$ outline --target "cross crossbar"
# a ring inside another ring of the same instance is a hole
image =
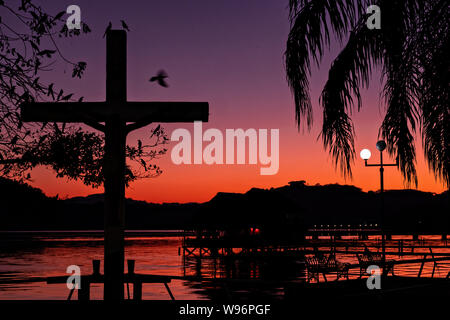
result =
[[[104,102],[70,102],[64,103],[40,102],[38,103],[26,103],[21,106],[21,115],[23,121],[38,122],[77,122],[82,123],[88,121],[104,122],[114,115],[118,115],[121,121],[128,122],[135,122],[147,119],[152,122],[179,122],[208,121],[208,102]]]

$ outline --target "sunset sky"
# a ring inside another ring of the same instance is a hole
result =
[[[280,129],[280,166],[278,174],[271,176],[260,176],[259,171],[260,165],[173,165],[170,158],[171,143],[168,155],[155,162],[165,171],[159,178],[135,181],[127,191],[127,197],[152,202],[206,202],[218,192],[244,192],[253,187],[265,188],[282,186],[293,180],[306,180],[308,184],[348,183],[356,185],[366,191],[379,189],[379,177],[377,168],[365,168],[358,152],[365,147],[371,149],[373,156],[371,162],[379,160],[375,150],[378,132],[384,113],[384,106],[379,94],[381,88],[379,71],[374,73],[371,88],[363,91],[363,110],[352,114],[357,135],[355,146],[358,156],[354,165],[353,180],[346,180],[334,169],[332,159],[318,139],[322,121],[322,112],[318,99],[326,79],[330,63],[339,51],[339,43],[334,41],[330,53],[325,56],[319,69],[314,67],[311,79],[311,96],[314,107],[314,124],[311,131],[298,132],[295,124],[293,100],[285,78],[283,54],[289,30],[288,11],[288,0],[219,0],[83,1],[42,1],[43,7],[55,14],[73,3],[81,7],[82,20],[94,31],[89,35],[61,42],[61,47],[66,57],[75,61],[84,60],[89,65],[82,80],[71,78],[71,67],[60,61],[44,78],[89,101],[101,101],[105,99],[105,41],[102,36],[108,23],[112,21],[114,28],[120,29],[120,19],[126,20],[131,29],[128,38],[128,101],[208,101],[210,106],[210,119],[204,128],[217,128],[224,131],[228,128]],[[50,196],[70,197],[102,192],[85,186],[81,183],[56,178],[53,171],[38,167],[33,173],[34,184]],[[419,190],[442,192],[445,186],[435,180],[424,163],[420,138],[417,142]],[[405,188],[400,174],[395,168],[385,168],[385,189]],[[162,88],[147,81],[160,69],[165,69],[169,75],[169,88]],[[149,136],[149,127],[132,133],[127,142],[135,143],[136,139]],[[177,128],[186,128],[193,132],[193,124],[164,125],[168,133]]]

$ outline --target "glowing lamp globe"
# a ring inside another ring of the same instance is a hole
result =
[[[363,160],[367,160],[370,159],[371,155],[371,154],[370,150],[366,149],[364,149],[360,152],[360,156]]]

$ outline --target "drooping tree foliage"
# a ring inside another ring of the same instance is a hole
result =
[[[81,130],[78,126],[53,123],[46,123],[39,125],[21,122],[19,106],[24,102],[43,101],[63,102],[76,100],[74,93],[68,93],[54,83],[45,83],[41,79],[42,74],[50,72],[55,61],[61,60],[72,67],[72,77],[81,78],[87,66],[86,61],[74,62],[64,56],[58,44],[67,38],[79,36],[91,32],[89,26],[82,21],[80,29],[69,30],[66,25],[66,14],[65,10],[51,14],[31,0],[0,0],[0,176],[18,179],[30,179],[30,169],[40,165],[48,166],[56,172],[58,177],[67,177],[71,179],[79,179],[88,185],[99,187],[103,181],[102,167],[104,144],[103,137],[99,134]],[[141,177],[154,177],[160,175],[162,171],[159,167],[149,163],[154,159],[165,154],[167,150],[162,146],[168,142],[164,129],[159,126],[151,130],[147,143],[139,140],[134,146],[127,146],[126,152],[129,160],[138,164],[134,166],[127,164],[125,181],[129,182]]]
[[[352,177],[351,167],[355,157],[354,140],[354,127],[350,116],[353,109],[361,110],[360,87],[367,87],[371,79],[372,69],[380,66],[384,85],[382,94],[385,100],[386,110],[379,134],[387,143],[389,153],[399,160],[399,166],[407,184],[417,183],[416,163],[415,132],[420,129],[425,156],[435,176],[448,186],[450,185],[450,128],[449,83],[450,57],[449,53],[450,35],[449,29],[450,13],[448,1],[440,0],[290,0],[290,16],[291,26],[285,54],[287,80],[294,96],[296,121],[299,128],[306,125],[309,130],[312,124],[312,107],[309,92],[309,78],[311,74],[311,60],[319,65],[324,52],[328,49],[333,35],[343,42],[342,49],[331,65],[327,81],[321,93],[320,103],[323,108],[323,123],[321,135],[324,146],[332,155],[336,165],[346,177]],[[381,29],[369,29],[365,23],[372,13],[365,12],[370,5],[378,5],[381,15]]]

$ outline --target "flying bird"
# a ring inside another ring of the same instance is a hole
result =
[[[168,85],[165,80],[168,76],[166,72],[164,70],[160,70],[157,74],[156,76],[151,77],[149,81],[152,82],[153,82],[157,81],[160,86],[167,88],[168,86]]]
[[[124,20],[120,20],[122,25],[122,28],[127,31],[129,32],[130,30],[128,26]]]
[[[108,31],[110,31],[112,28],[112,24],[110,21],[107,27],[103,36],[103,38],[107,35]]]

